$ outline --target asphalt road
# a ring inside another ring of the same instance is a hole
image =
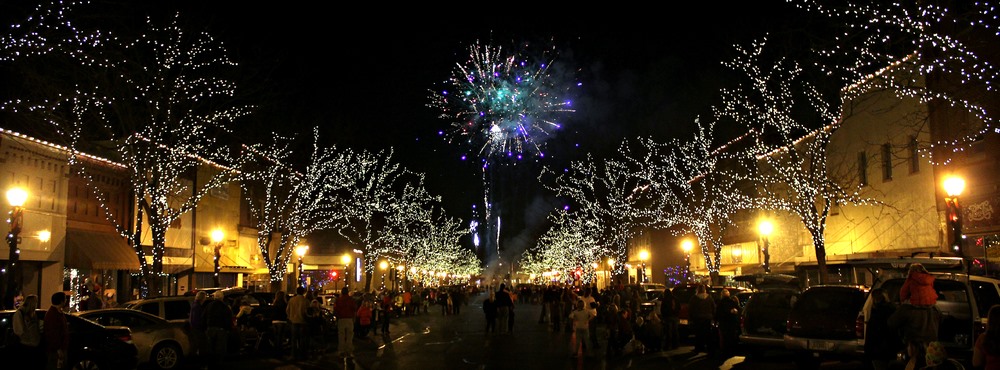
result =
[[[519,304],[516,309],[514,334],[486,335],[483,315],[480,304],[483,295],[476,297],[456,315],[442,315],[440,307],[432,306],[429,313],[396,319],[391,325],[389,336],[371,335],[365,339],[355,339],[355,356],[351,358],[335,357],[336,343],[327,343],[325,352],[307,361],[291,361],[288,357],[265,352],[249,352],[228,358],[225,368],[245,370],[274,369],[450,370],[514,369],[518,370],[595,369],[606,370],[629,369],[766,369],[770,370],[797,369],[792,355],[782,350],[759,351],[750,359],[742,355],[726,357],[692,353],[692,346],[686,346],[670,351],[607,357],[602,336],[601,348],[588,355],[575,358],[570,354],[571,333],[552,331],[548,325],[538,323],[541,305]],[[865,368],[860,361],[846,362],[824,362],[820,367],[825,370],[854,369]],[[198,368],[189,364],[188,368]]]

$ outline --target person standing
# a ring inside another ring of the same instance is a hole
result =
[[[486,322],[486,328],[485,333],[488,335],[496,332],[497,312],[496,300],[494,292],[490,291],[488,296],[483,302],[483,309]]]
[[[587,342],[590,337],[589,331],[591,322],[596,318],[596,312],[586,307],[583,300],[577,300],[575,308],[568,317],[574,329],[574,334],[572,338],[571,357],[578,357],[578,354],[588,355]]]
[[[322,310],[319,299],[311,299],[309,305],[306,310],[306,320],[307,324],[305,329],[308,333],[305,345],[306,355],[309,356],[311,350],[315,355],[320,355],[326,346],[324,338],[326,337],[325,332],[325,327],[322,314]]]
[[[204,308],[203,317],[206,336],[206,352],[210,368],[221,368],[228,351],[229,335],[234,329],[234,315],[229,305],[224,302],[224,296],[222,291],[213,292],[213,298],[206,301]]]
[[[694,352],[704,352],[713,353],[716,346],[710,342],[712,337],[712,325],[716,308],[714,299],[707,292],[705,285],[697,285],[696,293],[691,299],[689,303],[689,317],[692,329],[695,335],[695,341]]]
[[[208,295],[203,291],[198,291],[192,304],[189,313],[190,336],[189,337],[191,345],[191,352],[196,360],[196,362],[203,362],[207,351],[206,346],[207,339],[206,336],[206,327],[204,324],[204,305]]]
[[[292,357],[299,360],[305,359],[308,354],[308,340],[306,324],[306,319],[309,303],[305,295],[306,290],[305,287],[300,286],[296,288],[296,295],[289,299],[286,309],[286,313],[291,330]]]
[[[389,334],[391,319],[393,312],[393,302],[389,292],[383,292],[381,302],[379,308],[379,316],[380,334],[387,337]]]
[[[888,319],[896,309],[895,305],[890,302],[886,291],[882,288],[876,288],[871,291],[872,303],[865,326],[865,338],[864,351],[865,357],[871,362],[873,370],[887,370],[891,361],[895,360],[897,354],[903,345],[896,331],[888,328]]]
[[[728,289],[722,289],[721,293],[721,297],[717,303],[715,319],[717,320],[721,338],[722,349],[726,354],[731,354],[735,353],[737,344],[739,339],[739,333],[740,329],[739,324],[739,304],[735,297],[732,297]]]
[[[372,323],[373,315],[372,305],[370,300],[364,299],[362,303],[357,312],[356,317],[358,319],[359,327],[359,337],[367,339],[368,334],[371,328]]]
[[[338,349],[337,356],[353,357],[354,318],[358,309],[356,301],[350,295],[350,290],[345,286],[341,291],[341,295],[337,298],[334,309],[334,312],[337,318],[338,336]]]
[[[13,329],[14,334],[17,335],[19,348],[17,348],[18,353],[25,358],[32,359],[40,359],[42,355],[40,346],[42,337],[40,326],[40,321],[36,312],[39,306],[39,301],[38,296],[33,294],[26,297],[19,308],[15,312],[12,319]]]
[[[596,294],[593,291],[594,288],[589,287],[584,289],[584,294],[581,299],[584,304],[584,308],[593,312],[595,318],[600,304],[595,297]],[[590,320],[588,330],[591,347],[595,349],[599,348],[597,329],[598,320]]]
[[[497,323],[499,327],[499,331],[506,334],[511,308],[513,305],[511,298],[504,283],[500,283],[499,290],[495,293],[497,312]]]
[[[973,350],[972,364],[976,369],[993,370],[1000,370],[1000,324],[995,324],[1000,322],[1000,305],[993,305],[989,310],[987,318],[987,327],[985,332],[981,334],[976,338]],[[992,321],[993,325],[989,324]]]
[[[507,325],[506,329],[508,334],[512,334],[515,322],[515,305],[517,294],[510,291],[511,296],[510,301],[511,302],[509,307],[508,314]]]
[[[660,315],[663,323],[664,333],[662,344],[664,350],[672,350],[678,348],[680,344],[679,331],[679,320],[680,304],[670,289],[666,289],[661,295],[660,310]]]
[[[902,331],[902,338],[907,347],[907,352],[911,354],[911,365],[917,368],[923,367],[925,362],[925,352],[927,344],[938,339],[938,330],[941,314],[935,306],[938,294],[934,288],[934,277],[920,263],[914,263],[910,265],[907,277],[899,291],[901,304],[888,320],[889,328]]]
[[[402,312],[401,312],[403,316],[410,316],[412,313],[412,294],[408,289],[402,293]]]
[[[46,369],[52,370],[63,369],[66,364],[70,338],[69,333],[69,325],[64,311],[68,306],[68,300],[65,292],[56,292],[51,297],[51,305],[44,316],[43,325],[43,330],[46,346],[46,359],[47,357]]]

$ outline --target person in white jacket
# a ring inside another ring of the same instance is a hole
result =
[[[13,315],[13,332],[19,339],[20,348],[18,349],[25,358],[42,358],[42,354],[40,345],[42,336],[40,326],[40,321],[35,311],[39,308],[39,300],[37,295],[28,295]]]
[[[577,357],[581,350],[585,355],[588,353],[586,344],[589,339],[589,331],[590,323],[596,316],[596,311],[584,306],[584,300],[576,300],[575,304],[576,308],[571,312],[568,318],[572,323],[575,335],[572,338],[572,346],[571,353],[573,357]]]

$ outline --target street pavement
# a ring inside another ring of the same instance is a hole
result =
[[[483,314],[480,303],[485,295],[471,297],[470,304],[463,306],[458,315],[443,315],[440,306],[431,306],[430,312],[396,319],[391,323],[389,336],[374,335],[354,341],[355,351],[353,358],[336,357],[336,343],[329,343],[322,354],[306,361],[292,361],[288,357],[265,353],[245,353],[228,359],[225,367],[242,370],[281,369],[444,370],[483,370],[488,369],[545,370],[568,369],[582,370],[651,369],[772,369],[779,370],[796,368],[790,354],[780,350],[756,352],[751,360],[741,355],[728,357],[714,356],[692,352],[693,347],[689,345],[670,351],[614,356],[606,355],[603,327],[600,331],[601,348],[581,357],[571,356],[570,345],[573,334],[551,330],[550,325],[538,323],[542,306],[533,304],[518,304],[515,310],[515,324],[513,334],[486,334]],[[865,367],[860,361],[848,362],[828,362],[821,365],[823,370],[857,369]]]

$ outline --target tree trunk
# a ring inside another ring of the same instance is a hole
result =
[[[365,273],[364,292],[370,292],[371,290],[371,283],[373,276],[373,272],[367,269],[366,269]]]
[[[825,242],[822,235],[822,231],[820,231],[818,236],[813,232],[813,238],[818,270],[819,284],[827,284],[829,281],[826,261]]]

